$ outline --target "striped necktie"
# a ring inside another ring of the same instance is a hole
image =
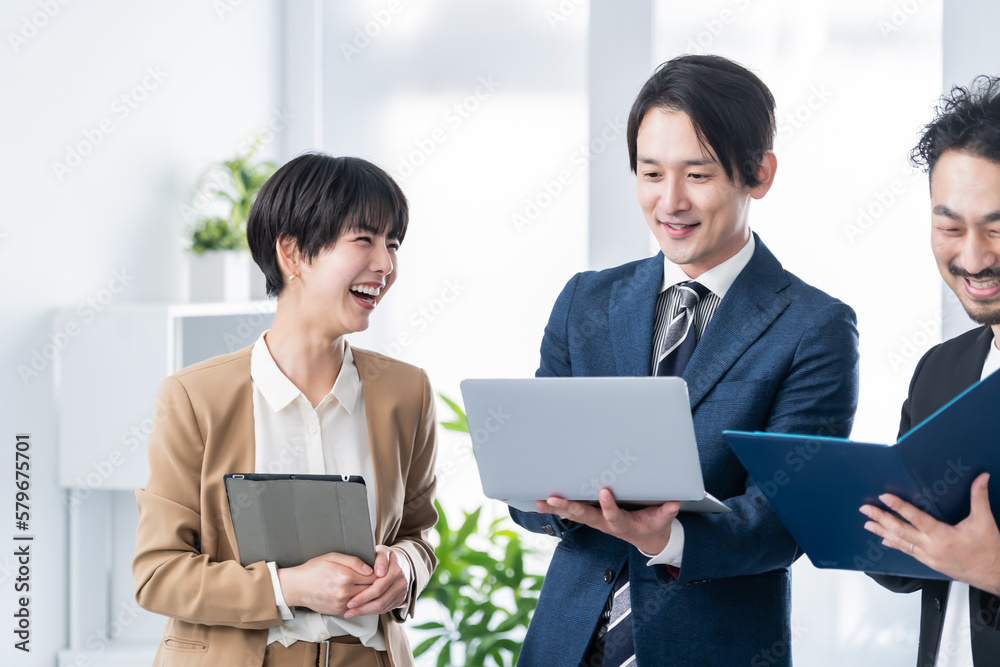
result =
[[[711,291],[695,281],[687,281],[674,286],[680,292],[678,307],[669,324],[664,342],[658,357],[656,376],[681,376],[693,354],[697,341],[697,337],[694,331],[694,310],[700,300]]]
[[[688,281],[675,286],[680,292],[677,309],[669,324],[656,367],[656,376],[680,376],[693,355],[698,336],[694,330],[694,310],[700,300],[711,291],[695,281]],[[634,667],[636,663],[632,623],[628,561],[617,578],[611,601],[607,630],[603,637],[603,667]]]

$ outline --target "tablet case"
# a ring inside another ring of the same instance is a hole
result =
[[[882,546],[879,538],[863,528],[866,518],[858,510],[863,503],[885,508],[877,496],[888,491],[951,526],[969,516],[971,483],[981,472],[990,472],[990,506],[1000,508],[1000,481],[991,478],[1000,472],[1000,447],[996,446],[1000,425],[1000,373],[994,373],[974,385],[905,434],[895,445],[889,446],[828,437],[724,431],[724,437],[788,529],[816,567],[841,569],[945,580],[946,576],[924,565],[906,553]]]
[[[361,476],[237,474],[224,475],[228,502],[236,536],[240,562],[244,566],[263,561],[274,561],[279,568],[294,567],[323,554],[334,552],[355,556],[371,566],[375,563],[375,551],[365,481]]]

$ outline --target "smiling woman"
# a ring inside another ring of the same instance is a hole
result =
[[[395,279],[396,255],[408,224],[408,204],[397,184],[380,168],[362,159],[306,154],[287,163],[263,186],[250,211],[247,228],[249,247],[278,303],[273,326],[249,348],[192,366],[165,380],[158,398],[167,415],[149,437],[150,481],[137,495],[140,517],[133,570],[139,605],[170,618],[154,665],[232,664],[250,655],[267,667],[296,664],[390,665],[411,665],[412,657],[401,623],[411,612],[436,563],[427,536],[438,518],[432,502],[436,484],[434,395],[423,370],[346,344],[345,335],[367,329],[371,315]],[[228,509],[223,474],[249,472],[360,475],[365,479],[376,551],[374,563],[331,552],[290,568],[264,562],[241,565]]]

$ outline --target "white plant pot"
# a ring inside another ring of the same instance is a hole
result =
[[[248,251],[231,250],[229,251],[211,251],[198,255],[191,253],[189,257],[189,294],[191,302],[246,302],[252,299],[251,280],[252,272],[260,273]]]

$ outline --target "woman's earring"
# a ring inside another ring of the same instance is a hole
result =
[[[293,273],[288,276],[288,281],[294,281],[296,278],[298,274],[297,273]]]

